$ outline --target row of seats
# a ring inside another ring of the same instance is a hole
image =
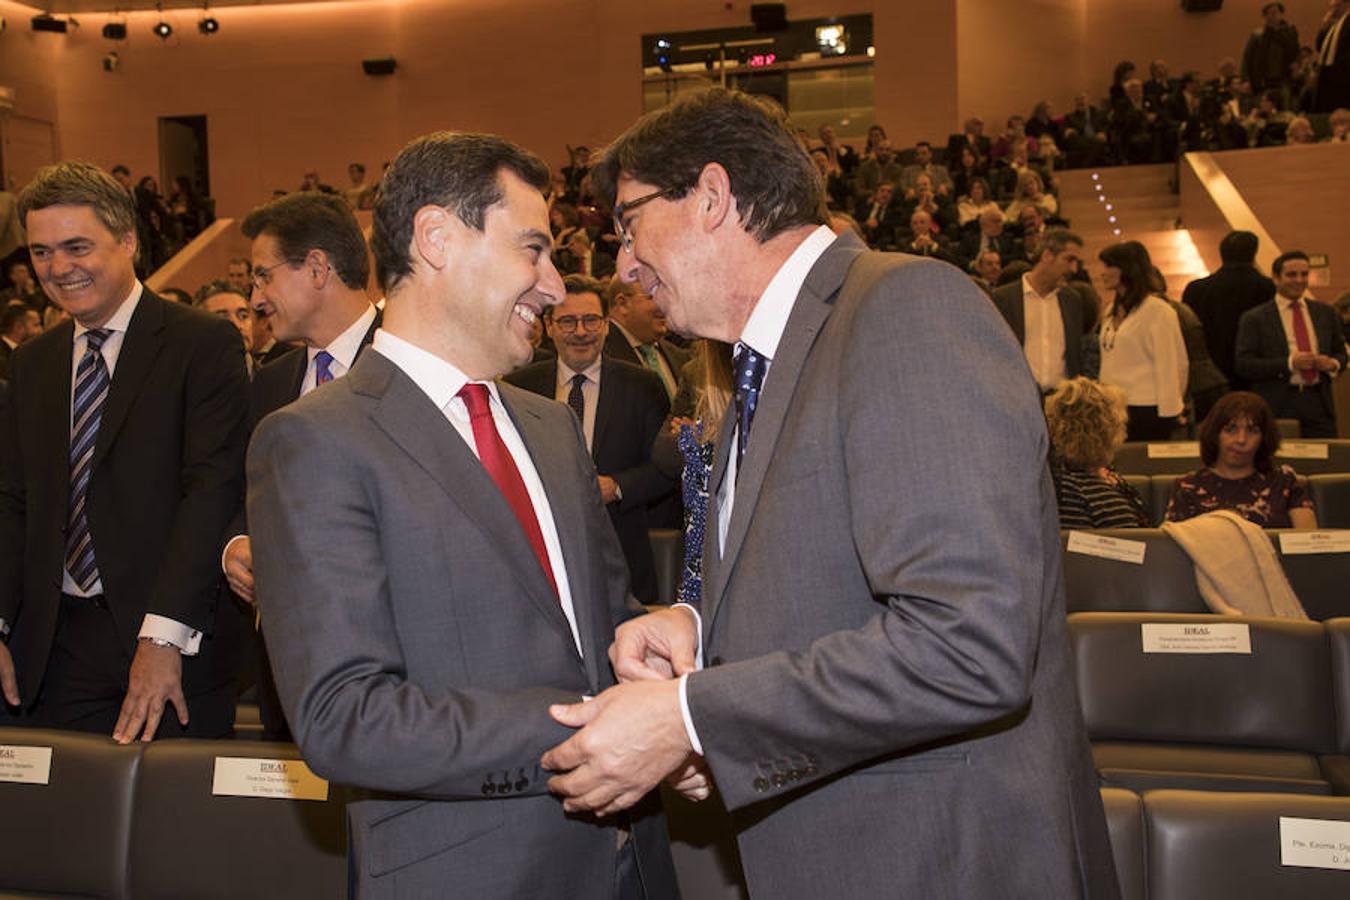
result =
[[[1178,441],[1174,442],[1127,442],[1120,447],[1113,462],[1113,468],[1122,474],[1135,475],[1178,475],[1197,470],[1203,466],[1197,441]],[[1301,475],[1350,473],[1350,440],[1342,439],[1287,439],[1276,456],[1276,462],[1290,465]]]
[[[1350,472],[1335,473],[1313,473],[1305,476],[1308,493],[1313,502],[1319,528],[1350,528]],[[1184,473],[1158,474],[1144,474],[1126,472],[1121,475],[1139,494],[1149,514],[1151,524],[1155,527],[1162,524],[1175,481]],[[1297,471],[1303,474],[1300,466]]]
[[[1181,789],[1350,795],[1350,617],[1320,623],[1269,618],[1127,613],[1078,613],[1068,618],[1081,709],[1103,786],[1133,789]]]
[[[1194,566],[1186,552],[1160,529],[1102,529],[1088,534],[1144,544],[1143,564],[1111,559],[1067,550],[1071,532],[1061,533],[1067,611],[1204,613],[1209,611],[1197,588]],[[1299,532],[1274,530],[1267,532],[1292,588],[1311,618],[1319,620],[1350,615],[1350,553],[1286,554],[1281,551],[1281,535]]]
[[[296,759],[294,746],[185,740],[121,747],[100,736],[0,728],[0,746],[44,746],[52,749],[49,785],[0,783],[0,801],[10,826],[0,844],[0,895],[152,900],[159,898],[332,898],[346,895],[345,806],[351,795],[334,786],[325,802],[212,796],[213,775],[217,758]],[[1282,820],[1289,817],[1350,826],[1350,798],[1287,793],[1224,793],[1163,789],[1138,792],[1110,786],[1101,791],[1124,900],[1230,900],[1235,897],[1342,898],[1350,894],[1350,872],[1282,863]],[[667,805],[681,894],[690,900],[744,899],[740,870],[723,820],[709,817],[713,809],[678,801]]]

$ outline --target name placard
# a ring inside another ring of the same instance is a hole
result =
[[[1342,553],[1350,552],[1350,530],[1336,530],[1332,531],[1305,531],[1280,533],[1280,548],[1282,553],[1288,555]]]
[[[52,748],[35,746],[0,745],[0,782],[38,784],[45,785],[49,784]]]
[[[1280,817],[1281,865],[1344,870],[1350,870],[1350,822],[1343,821]]]
[[[1071,552],[1125,562],[1138,565],[1143,565],[1147,545],[1143,542],[1123,539],[1093,533],[1078,531],[1070,531],[1066,549]]]
[[[1300,442],[1283,442],[1275,455],[1282,457],[1301,459],[1329,459],[1329,446],[1324,443]]]
[[[257,797],[281,799],[325,801],[328,797],[329,784],[314,774],[303,761],[298,760],[216,757],[212,793],[217,796]]]
[[[1191,458],[1200,456],[1199,441],[1187,442],[1177,442],[1147,443],[1147,454],[1149,458],[1159,459],[1170,458]]]
[[[1142,649],[1144,653],[1220,654],[1251,654],[1249,625],[1239,623],[1196,623],[1146,623],[1141,625]]]

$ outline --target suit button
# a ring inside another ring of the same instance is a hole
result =
[[[496,784],[490,781],[486,781],[481,787],[481,791],[484,796],[491,796],[495,794],[496,790]]]
[[[761,776],[754,779],[753,786],[756,792],[763,793],[767,791],[769,787],[768,779]]]
[[[707,665],[710,667],[716,667],[722,665],[723,661],[722,657],[718,656],[713,656]]]
[[[499,794],[508,794],[512,792],[512,786],[510,781],[503,781],[496,786]]]
[[[809,777],[817,774],[817,767],[813,764],[806,766],[803,771],[805,776]]]

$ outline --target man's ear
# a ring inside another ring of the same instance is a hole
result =
[[[434,270],[442,270],[450,260],[450,251],[454,242],[456,226],[463,227],[457,216],[444,207],[429,205],[421,208],[413,215],[412,253],[413,259],[419,259]]]
[[[731,218],[732,224],[739,224],[735,198],[731,192],[729,175],[720,163],[712,162],[705,165],[696,182],[693,191],[697,201],[695,213],[704,231],[711,232],[720,228]]]

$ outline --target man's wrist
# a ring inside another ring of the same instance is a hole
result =
[[[159,648],[172,648],[180,652],[184,649],[173,641],[158,637],[143,636],[138,638],[138,641],[146,643]]]

